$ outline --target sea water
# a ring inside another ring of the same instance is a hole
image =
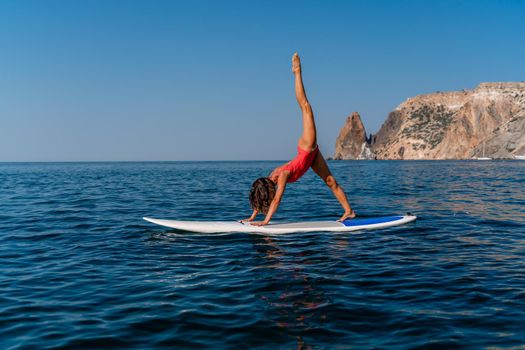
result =
[[[414,213],[418,221],[401,227],[356,233],[301,233],[279,236],[240,234],[193,234],[156,226],[142,220],[143,216],[187,220],[235,220],[249,217],[248,191],[253,179],[266,175],[280,162],[17,163],[0,163],[0,349],[194,348],[259,349],[436,348],[525,347],[525,161],[345,161],[328,163],[359,216]],[[299,182],[288,185],[276,221],[336,220],[343,211],[323,182],[310,170]]]

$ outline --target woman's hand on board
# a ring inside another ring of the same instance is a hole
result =
[[[263,226],[268,224],[268,222],[264,221],[260,221],[256,222],[252,222],[251,225],[254,226]]]
[[[254,210],[250,218],[245,219],[241,220],[239,220],[240,223],[251,222],[255,219],[258,213],[258,211],[256,210]]]

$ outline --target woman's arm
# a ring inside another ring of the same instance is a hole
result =
[[[275,195],[271,203],[267,214],[263,222],[255,222],[251,225],[257,226],[261,226],[265,225],[269,223],[272,217],[278,208],[286,187],[286,183],[289,173],[284,171],[279,177],[277,183],[277,190]]]

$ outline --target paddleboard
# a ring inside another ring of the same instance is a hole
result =
[[[378,229],[400,225],[415,221],[417,217],[412,215],[406,215],[404,216],[390,216],[378,217],[356,218],[340,222],[338,221],[318,221],[296,222],[285,223],[271,222],[264,226],[252,226],[249,222],[225,221],[183,221],[159,219],[144,217],[143,219],[149,222],[159,225],[180,230],[199,233],[220,233],[237,232],[267,234],[283,234],[299,232],[346,232],[360,230],[367,230]]]

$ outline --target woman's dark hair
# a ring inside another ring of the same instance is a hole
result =
[[[253,182],[249,197],[251,208],[261,213],[266,214],[275,195],[276,190],[276,186],[273,181],[266,177],[261,177],[263,178],[259,178]]]

